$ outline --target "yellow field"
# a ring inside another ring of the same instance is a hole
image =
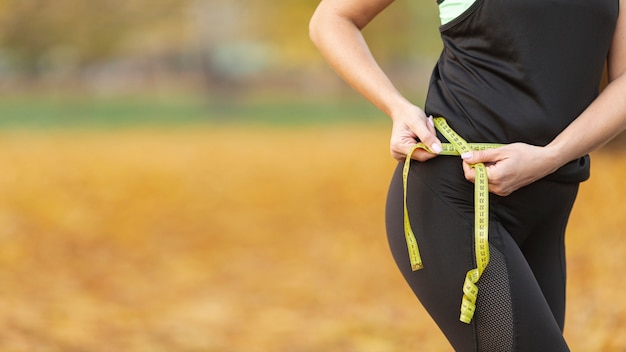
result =
[[[106,131],[2,132],[0,140],[0,351],[77,351],[328,352],[450,351],[449,347],[402,280],[387,249],[383,219],[385,193],[393,164],[387,152],[388,125],[375,127],[335,126],[326,128],[286,129],[219,127]],[[626,278],[623,200],[626,196],[626,154],[601,152],[594,154],[592,180],[584,184],[568,230],[569,291],[566,335],[573,351],[626,351]]]

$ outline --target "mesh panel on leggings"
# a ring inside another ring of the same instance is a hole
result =
[[[490,262],[481,276],[478,283],[479,290],[477,299],[475,316],[476,324],[478,351],[483,352],[493,352],[514,351],[514,325],[512,309],[512,303],[510,286],[506,264],[503,254],[490,244]]]

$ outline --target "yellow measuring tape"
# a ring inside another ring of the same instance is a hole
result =
[[[475,253],[477,267],[467,272],[463,288],[463,297],[461,307],[460,321],[469,324],[474,314],[478,290],[477,283],[489,261],[488,227],[489,217],[489,193],[486,167],[482,162],[472,165],[476,172],[475,181]],[[424,143],[419,143],[411,149],[406,158],[403,170],[404,210],[404,224],[405,234],[411,265],[413,271],[423,269],[423,265],[415,236],[411,228],[408,212],[407,201],[407,187],[411,156],[416,149],[420,148],[433,153]],[[434,121],[436,129],[451,143],[443,143],[441,155],[450,155],[457,156],[470,151],[494,148],[502,146],[502,144],[482,143],[468,143],[450,128],[443,117],[436,117]]]

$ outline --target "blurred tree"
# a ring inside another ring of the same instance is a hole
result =
[[[428,3],[418,3],[405,0],[395,2],[375,19],[364,31],[370,45],[380,60],[385,61],[407,60],[417,55],[433,56],[439,50],[438,17],[436,2]],[[282,67],[289,66],[308,65],[319,61],[319,55],[308,39],[308,22],[319,1],[283,0],[274,1],[270,4],[262,0],[249,0],[247,3],[257,24],[254,36],[270,44],[279,50],[280,54],[279,60]]]
[[[162,20],[181,12],[185,5],[185,0],[100,0],[96,1],[74,0],[2,0],[0,7],[0,43],[3,48],[3,53],[14,67],[35,76],[52,66],[61,65],[71,65],[80,66],[108,58],[116,52],[129,33],[143,28],[157,20]]]
[[[145,69],[147,75],[180,69],[194,77],[203,76],[211,89],[237,91],[251,83],[251,77],[259,77],[263,84],[278,72],[292,81],[305,71],[325,64],[308,38],[308,22],[319,1],[277,0],[271,2],[257,0],[0,0],[0,75],[9,71],[21,73],[30,78],[42,78],[47,73],[64,73],[63,77],[78,77],[87,71],[86,79],[93,79],[93,72],[98,72],[98,77],[110,77],[117,75],[128,80],[129,71],[136,75],[143,65],[153,67]],[[366,36],[381,63],[400,67],[402,63],[413,62],[418,56],[431,56],[438,44],[436,5],[416,5],[410,0],[396,2],[366,29]]]
[[[204,73],[209,85],[219,87],[226,91],[235,91],[237,79],[255,68],[260,60],[250,48],[254,48],[255,42],[254,25],[247,2],[239,0],[191,0],[187,11],[190,28],[190,38],[189,49],[196,57]]]

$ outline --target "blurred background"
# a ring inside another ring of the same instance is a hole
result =
[[[0,0],[0,286],[0,351],[268,351],[272,352],[355,351],[451,351],[444,339],[400,277],[388,252],[384,229],[384,204],[388,181],[395,164],[388,153],[389,120],[352,91],[325,64],[308,39],[308,21],[318,1],[202,0]],[[626,282],[614,274],[624,269],[622,198],[626,193],[623,149],[618,141],[595,153],[593,179],[583,185],[568,231],[569,281],[566,335],[575,351],[626,351],[626,305],[622,297]],[[440,50],[436,4],[397,1],[364,31],[375,55],[402,92],[421,106],[428,77]]]
[[[5,109],[14,109],[13,118],[3,113],[3,124],[107,124],[139,119],[158,120],[232,120],[237,115],[257,114],[256,118],[306,122],[320,115],[306,111],[287,118],[268,112],[274,105],[291,106],[307,104],[323,108],[329,104],[344,104],[346,97],[353,101],[347,107],[362,109],[364,105],[330,72],[308,39],[308,20],[318,2],[281,0],[268,5],[259,0],[135,0],[127,1],[107,0],[88,2],[77,0],[65,0],[53,3],[35,0],[16,1],[4,0],[0,4],[0,85]],[[398,84],[409,93],[419,95],[423,90],[423,80],[430,70],[438,49],[435,6],[417,6],[401,1],[387,12],[369,29],[371,44],[383,64],[400,80]],[[120,117],[130,109],[150,109],[151,118],[134,114]],[[69,117],[75,110],[85,106],[87,102],[91,103],[91,114]],[[34,113],[39,106],[52,114],[46,119]],[[171,115],[161,109],[173,109]],[[360,113],[374,114],[366,109]],[[66,106],[60,113],[59,104]]]

